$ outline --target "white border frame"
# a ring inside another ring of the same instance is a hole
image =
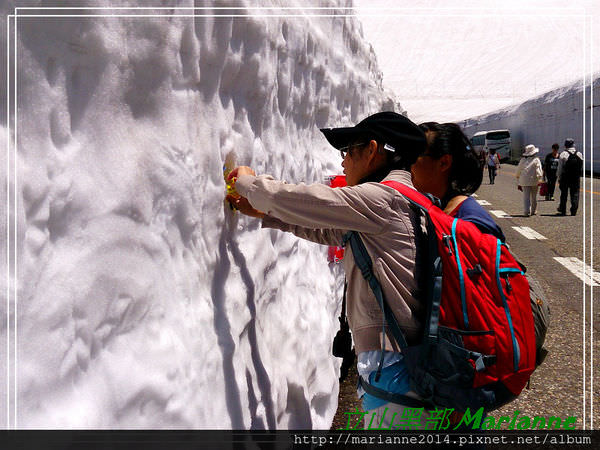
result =
[[[401,11],[456,11],[462,8],[368,7],[246,7],[15,7],[13,14],[7,15],[7,184],[7,250],[7,393],[7,429],[11,429],[10,410],[11,395],[10,382],[11,361],[10,352],[10,280],[10,233],[14,233],[13,247],[14,255],[13,266],[14,276],[13,307],[14,321],[14,362],[12,367],[14,371],[13,393],[14,407],[13,428],[18,429],[17,391],[17,308],[18,304],[17,241],[18,234],[17,211],[17,173],[18,119],[17,110],[18,78],[17,67],[18,17],[38,18],[43,17],[68,18],[101,17],[245,17],[301,17],[305,18],[334,17],[358,17],[356,10],[368,11],[372,10]],[[584,165],[588,150],[590,155],[590,168],[593,168],[593,108],[590,107],[590,139],[589,150],[586,144],[586,83],[587,41],[589,32],[589,73],[590,105],[593,106],[593,29],[592,16],[588,14],[544,14],[545,17],[584,17],[584,49],[583,104],[583,145]],[[590,334],[590,429],[593,429],[593,408],[594,404],[593,389],[593,297],[593,177],[590,176],[590,288],[590,299],[589,303],[591,321]],[[21,14],[18,12],[31,10],[72,11],[82,10],[86,11],[105,10],[117,11],[140,10],[192,10],[192,14]],[[354,11],[350,14],[194,14],[203,10],[226,10],[255,11],[288,10],[302,12],[307,11]],[[583,413],[582,421],[583,429],[586,430],[586,384],[587,378],[586,361],[586,284],[584,280],[583,285]],[[14,147],[14,228],[10,230],[10,181],[11,117],[13,117]],[[14,35],[14,75],[13,116],[10,114],[11,84],[10,69],[10,20],[13,19]],[[586,265],[586,177],[584,173],[583,182],[583,268],[585,275]],[[425,12],[421,14],[362,14],[363,17],[413,17],[418,16],[433,17]],[[469,16],[498,17],[497,12],[486,14],[444,14],[443,17],[462,17]],[[519,8],[520,11],[530,11],[538,17],[540,7],[534,8]],[[503,17],[523,17],[523,14],[499,14]],[[550,7],[545,10],[563,11],[569,8]],[[470,11],[489,10],[489,7],[471,8]]]

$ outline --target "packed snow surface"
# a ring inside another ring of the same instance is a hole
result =
[[[338,267],[328,265],[324,248],[272,230],[261,229],[258,221],[233,212],[224,204],[223,164],[235,162],[292,182],[321,183],[325,175],[341,172],[339,156],[327,144],[317,128],[354,123],[377,110],[399,108],[382,86],[381,77],[372,49],[361,37],[358,21],[352,17],[306,18],[300,10],[295,17],[173,17],[173,10],[154,11],[162,17],[140,17],[38,18],[18,17],[18,107],[16,144],[17,174],[10,173],[11,189],[16,187],[18,293],[16,307],[17,353],[8,362],[16,365],[18,428],[328,428],[337,405],[339,360],[331,356],[331,341],[337,329],[342,280]],[[6,139],[7,125],[4,121],[0,137]],[[195,6],[190,0],[177,6]]]

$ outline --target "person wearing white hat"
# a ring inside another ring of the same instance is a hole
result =
[[[541,182],[543,174],[541,162],[537,156],[539,149],[533,145],[527,145],[517,168],[516,176],[519,190],[523,192],[524,208],[524,216],[536,215],[537,207],[537,200],[538,184]]]

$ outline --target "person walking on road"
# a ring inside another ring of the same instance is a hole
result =
[[[359,232],[372,259],[376,277],[380,281],[384,296],[395,299],[393,313],[398,323],[410,342],[416,343],[422,334],[426,305],[419,300],[415,258],[417,243],[413,224],[418,223],[418,216],[407,199],[392,187],[384,185],[381,181],[392,180],[412,187],[410,167],[427,146],[425,136],[418,126],[405,117],[393,112],[382,112],[368,117],[353,127],[325,129],[321,130],[331,145],[341,152],[347,186],[333,189],[323,184],[288,184],[266,175],[256,176],[252,169],[244,166],[236,168],[229,175],[230,179],[237,176],[236,187],[239,196],[228,195],[227,200],[242,213],[262,219],[262,226],[292,233],[301,238],[327,245],[340,245],[348,229]],[[381,333],[383,316],[374,294],[352,257],[347,257],[342,260],[347,280],[347,316],[357,353],[358,374],[371,385],[401,395],[419,397],[411,390],[408,370],[399,346],[390,335]],[[401,418],[407,406],[383,400],[359,391],[363,401],[363,409],[377,416],[374,420],[388,427],[396,414]],[[424,429],[428,414],[422,414],[419,428]],[[381,375],[374,379],[379,369]]]
[[[500,161],[495,149],[490,149],[489,154],[487,158],[487,164],[489,176],[490,184],[493,185],[494,183],[497,171],[500,169]]]
[[[560,154],[557,175],[559,183],[559,187],[561,192],[560,199],[560,203],[558,209],[558,215],[566,216],[566,210],[567,198],[570,193],[571,204],[570,211],[572,217],[576,215],[578,208],[580,184],[580,178],[583,173],[583,155],[574,148],[574,141],[571,137],[565,140],[565,150]]]
[[[487,164],[487,152],[483,149],[481,149],[478,154],[478,158],[480,163],[480,168],[482,172],[486,170]],[[422,123],[420,126],[423,125]],[[430,122],[433,123],[435,122]]]
[[[517,168],[516,177],[518,181],[518,190],[523,191],[524,216],[536,215],[537,207],[537,199],[538,185],[541,181],[543,173],[541,163],[538,157],[539,149],[533,145],[527,145]]]
[[[552,152],[546,155],[543,168],[543,176],[547,184],[548,189],[545,198],[546,201],[553,201],[554,199],[555,183],[556,185],[558,167],[559,163],[559,144],[555,142],[552,146]]]

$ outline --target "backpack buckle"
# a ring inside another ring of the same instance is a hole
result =
[[[480,264],[476,264],[473,268],[469,268],[466,272],[467,272],[468,276],[472,278],[477,275],[481,275],[483,272],[483,270]]]
[[[510,293],[512,291],[512,287],[510,282],[509,280],[509,276],[507,273],[504,278],[505,279],[506,287],[507,292]]]
[[[448,250],[448,255],[452,256],[453,255],[452,251],[451,240],[452,236],[448,235],[443,235],[442,239],[443,239],[444,244]]]

